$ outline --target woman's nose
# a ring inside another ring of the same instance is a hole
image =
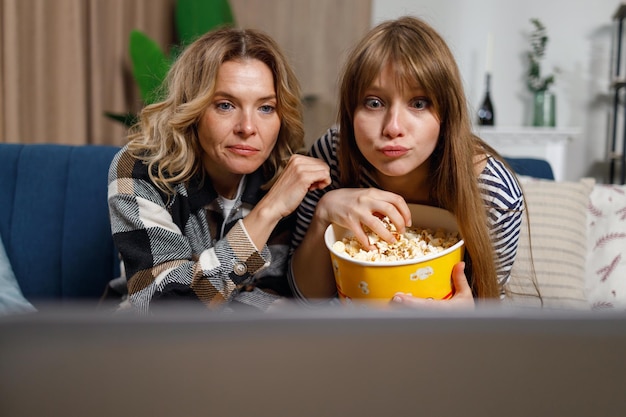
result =
[[[390,138],[394,138],[403,135],[403,129],[402,116],[401,112],[398,108],[390,107],[386,115],[384,122],[383,131],[383,135]]]
[[[254,121],[252,115],[245,111],[241,113],[238,123],[235,127],[236,133],[245,137],[252,136],[255,132]]]

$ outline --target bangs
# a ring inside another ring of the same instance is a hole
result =
[[[363,54],[361,61],[356,68],[355,80],[359,80],[355,86],[359,97],[363,96],[366,89],[370,87],[378,76],[382,73],[386,66],[389,64],[395,80],[396,87],[401,91],[408,89],[420,89],[434,101],[435,97],[431,97],[435,91],[433,80],[434,76],[433,71],[438,67],[432,56],[422,57],[421,48],[417,47],[412,48],[397,39],[388,39],[379,44],[377,48],[371,48],[367,53]]]
[[[401,91],[408,89],[421,89],[428,95],[430,95],[430,90],[427,82],[424,81],[425,78],[423,68],[410,61],[408,57],[406,55],[402,56],[396,56],[390,57],[390,62],[394,62],[391,68],[394,75],[396,87]]]

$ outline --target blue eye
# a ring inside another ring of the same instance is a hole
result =
[[[423,98],[417,98],[416,100],[415,98],[412,105],[417,109],[426,109],[430,107],[430,100]]]
[[[382,107],[383,105],[382,101],[377,98],[366,98],[364,102],[365,107],[372,109],[377,109]]]
[[[230,103],[228,102],[219,102],[221,103],[216,103],[216,107],[220,110],[226,111],[231,109],[235,107]]]
[[[275,107],[271,105],[264,105],[259,108],[262,113],[270,114],[274,112],[275,111]]]

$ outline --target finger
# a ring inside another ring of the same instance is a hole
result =
[[[355,239],[359,242],[363,249],[367,251],[376,249],[375,245],[371,244],[368,236],[366,232],[360,227],[356,227],[350,230],[352,230],[353,231]]]
[[[387,216],[393,225],[395,226],[398,233],[405,233],[406,227],[411,226],[411,212],[406,202],[403,197],[397,194],[385,191],[382,196],[374,196],[377,200],[378,204],[377,209],[382,215]]]
[[[283,173],[292,174],[287,176],[288,179],[297,180],[300,178],[305,179],[314,179],[307,182],[309,184],[316,182],[322,182],[327,185],[330,184],[330,168],[325,162],[316,158],[308,157],[300,155],[293,155],[290,159],[288,164]]]
[[[330,175],[330,169],[326,163],[318,159],[299,155],[292,155],[287,165],[272,188],[283,191],[288,190],[292,193],[303,195],[312,189],[319,188],[323,188],[330,184],[331,180]]]
[[[461,261],[454,265],[451,275],[455,295],[472,295],[472,291],[465,274],[465,262]]]
[[[415,297],[410,294],[406,294],[401,292],[397,292],[392,298],[390,302],[392,305],[405,307],[410,308],[423,308],[428,307],[430,308],[435,307],[435,303],[440,300],[435,300],[431,298],[421,298]]]
[[[365,226],[371,230],[371,232],[378,236],[378,238],[390,243],[396,243],[396,238],[393,233],[389,230],[385,224],[378,215],[373,213],[365,218],[360,222]]]
[[[377,248],[370,242],[369,236],[371,228],[368,225],[367,228],[364,227],[365,224],[363,219],[359,216],[354,217],[349,221],[346,222],[344,226],[353,233],[354,237],[358,242],[364,250],[373,250]]]
[[[308,191],[311,191],[319,189],[323,189],[332,183],[331,182],[330,175],[324,175],[322,179],[320,180],[314,181],[309,187]]]
[[[410,210],[404,199],[402,199],[402,203],[397,206],[401,215],[402,215],[404,220],[404,224],[408,227],[412,226],[412,215]]]
[[[395,226],[397,233],[404,233],[407,227],[411,226],[411,216],[409,210],[409,215],[408,222],[404,212],[403,211],[403,208],[409,209],[407,205],[403,199],[399,206],[394,204],[389,204],[389,208],[385,210],[385,215],[389,218],[390,222]]]
[[[400,232],[404,232],[405,228],[412,225],[412,217],[411,212],[408,205],[402,196],[394,193],[387,193],[390,194],[388,203],[393,206],[393,209],[390,208],[390,213],[388,214],[393,223],[394,223]]]
[[[454,296],[448,300],[439,300],[416,298],[410,294],[396,293],[391,301],[392,304],[412,308],[431,308],[454,309],[474,309],[474,303],[473,295],[464,271],[465,266],[465,262],[460,262],[454,265],[451,275],[455,292]]]

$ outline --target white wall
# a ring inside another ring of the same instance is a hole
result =
[[[373,0],[372,23],[409,14],[421,17],[434,26],[447,41],[458,62],[471,108],[476,110],[484,93],[484,79],[488,33],[493,33],[493,53],[492,98],[496,111],[496,125],[510,127],[531,125],[529,113],[531,96],[525,85],[525,73],[527,69],[526,53],[529,49],[528,35],[533,28],[529,19],[538,17],[547,28],[549,39],[542,71],[552,71],[554,66],[560,68],[553,90],[557,93],[557,127],[580,129],[581,135],[575,142],[568,167],[568,179],[595,175],[600,182],[607,169],[604,163],[606,152],[608,117],[611,106],[607,95],[609,89],[612,17],[621,2],[613,0]]]

